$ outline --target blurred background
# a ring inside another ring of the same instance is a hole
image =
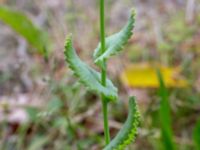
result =
[[[93,62],[92,55],[99,40],[99,0],[0,0],[0,150],[101,150],[104,144],[103,131],[103,123],[101,111],[101,101],[95,93],[89,92],[79,83],[65,63],[63,51],[66,35],[72,33],[75,47],[81,59],[97,69]],[[122,53],[117,57],[113,57],[108,63],[108,75],[119,89],[120,100],[115,103],[110,103],[109,110],[110,131],[113,138],[121,127],[127,115],[128,109],[128,97],[132,95],[136,96],[141,113],[141,123],[136,141],[126,149],[133,150],[169,150],[172,143],[179,150],[200,150],[200,31],[200,0],[105,0],[106,6],[106,34],[110,35],[120,30],[127,21],[131,8],[135,8],[137,13],[134,34]],[[168,93],[168,105],[162,106],[162,94],[158,94],[160,90],[155,68],[160,68]],[[164,138],[162,124],[165,124],[170,134],[169,138]],[[162,115],[162,110],[170,110],[170,115]],[[171,123],[167,121],[171,117]]]

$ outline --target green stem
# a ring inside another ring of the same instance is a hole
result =
[[[108,108],[107,110],[108,106],[107,108],[108,104],[108,103],[105,97],[102,95],[102,107],[103,111],[104,125],[104,130],[105,142],[107,146],[110,142],[110,134],[109,130],[108,117]]]
[[[107,109],[108,102],[104,95],[103,94],[101,95],[102,101],[103,116],[104,120],[104,133],[106,145],[109,144],[110,140],[109,126],[108,121],[108,107]],[[100,25],[101,47],[101,53],[104,53],[105,51],[105,27],[104,10],[104,0],[100,0]],[[103,61],[105,68],[103,69],[102,67],[101,74],[101,81],[103,86],[106,86],[106,73],[107,75],[106,66],[106,62],[104,59],[104,63]]]

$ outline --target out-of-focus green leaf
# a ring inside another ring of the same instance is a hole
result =
[[[166,38],[171,44],[171,45],[179,43],[184,41],[189,38],[193,35],[195,31],[193,27],[192,26],[187,24],[185,21],[185,15],[182,13],[177,13],[176,15],[172,16],[168,23],[165,25],[167,26],[163,28],[166,30],[164,30]]]
[[[199,120],[196,125],[193,131],[193,138],[196,150],[200,150],[200,120]]]
[[[33,107],[28,107],[27,106],[26,111],[29,117],[30,121],[37,121],[38,111],[38,109]]]
[[[51,99],[47,105],[48,112],[49,111],[54,112],[60,110],[63,105],[62,101],[56,97],[55,96],[52,100]]]
[[[75,75],[79,78],[80,82],[88,88],[89,90],[96,91],[96,92],[104,94],[105,98],[106,96],[108,100],[112,100],[112,101],[116,100],[118,95],[117,93],[117,89],[109,79],[106,80],[107,84],[105,88],[101,83],[101,77],[100,73],[93,69],[83,62],[81,60],[77,55],[73,46],[73,45],[71,37],[70,35],[66,40],[65,49],[64,54],[65,52],[66,61],[68,62],[69,66],[73,71]]]
[[[47,34],[40,29],[32,23],[32,21],[25,15],[21,12],[14,10],[11,8],[4,6],[0,6],[0,20],[2,21],[9,26],[16,32],[26,39],[28,43],[34,47],[41,53],[46,55],[46,54],[48,50],[48,42],[49,40]]]
[[[159,94],[161,98],[161,102],[159,111],[159,115],[161,127],[162,136],[163,148],[166,150],[175,150],[176,148],[175,144],[174,143],[173,136],[173,132],[171,127],[172,123],[171,121],[170,106],[168,98],[168,93],[166,88],[165,85],[161,72],[158,68],[157,70],[157,75],[160,86]]]
[[[47,137],[36,137],[34,141],[33,141],[28,149],[29,150],[42,150],[43,148],[42,147],[48,142],[49,138]]]

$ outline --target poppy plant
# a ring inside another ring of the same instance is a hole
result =
[[[110,140],[109,124],[108,119],[108,104],[117,100],[118,98],[118,90],[114,85],[111,80],[108,79],[107,74],[107,62],[110,57],[118,54],[122,50],[124,46],[132,36],[135,20],[135,12],[136,11],[132,10],[128,21],[124,27],[118,32],[108,37],[105,37],[105,30],[104,7],[105,5],[104,0],[100,0],[100,42],[94,52],[93,56],[95,64],[101,69],[101,72],[98,72],[89,66],[80,59],[77,54],[75,48],[74,50],[72,39],[72,35],[67,36],[66,40],[64,53],[66,61],[76,77],[78,77],[80,82],[84,85],[90,90],[100,94],[102,103],[102,107],[104,122],[104,126],[105,146],[104,150],[114,150],[112,149],[122,150],[135,139],[140,118],[139,110],[134,97],[129,97],[129,113],[126,122],[114,138]]]

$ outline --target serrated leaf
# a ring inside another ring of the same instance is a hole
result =
[[[73,71],[75,75],[79,78],[80,82],[84,84],[89,90],[96,91],[96,92],[104,94],[109,100],[116,100],[118,95],[117,94],[117,90],[109,79],[106,80],[107,86],[105,87],[101,85],[101,77],[100,73],[96,71],[83,62],[81,60],[77,55],[74,48],[73,47],[71,36],[70,36],[66,38],[65,49],[64,54],[65,52],[66,61],[68,62],[69,66]]]
[[[135,140],[137,133],[138,128],[140,121],[140,115],[138,107],[134,97],[130,97],[129,100],[129,110],[128,117],[125,123],[121,129],[111,142],[102,150],[124,150],[127,146],[128,145]]]
[[[48,45],[47,43],[48,41],[47,34],[41,30],[35,25],[32,22],[28,17],[21,12],[17,11],[5,6],[0,6],[0,20],[2,21],[9,26],[16,32],[26,39],[28,43],[37,49],[40,53],[44,54],[46,49],[48,49]]]
[[[135,12],[136,11],[132,10],[127,24],[123,27],[121,31],[110,36],[106,38],[106,50],[102,55],[101,50],[101,44],[99,43],[97,48],[95,49],[94,54],[95,63],[100,66],[103,67],[103,60],[107,60],[110,57],[119,53],[123,48],[123,47],[128,41],[131,37],[133,33],[132,31],[134,27],[135,19]]]

